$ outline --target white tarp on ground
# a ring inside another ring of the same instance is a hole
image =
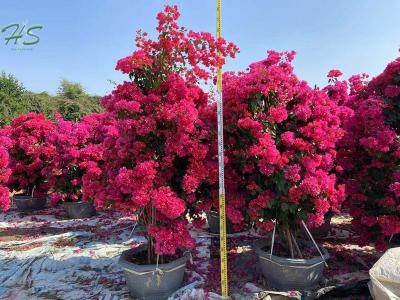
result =
[[[105,299],[128,299],[128,293],[125,287],[124,277],[117,262],[119,254],[133,245],[141,243],[145,240],[142,236],[135,235],[130,238],[129,233],[134,221],[119,214],[109,214],[101,213],[91,219],[81,220],[68,220],[63,217],[60,209],[48,209],[42,212],[30,216],[11,211],[6,214],[0,212],[0,299],[88,299],[92,298]]]
[[[375,300],[391,300],[400,299],[400,247],[389,249],[374,265],[369,272],[371,280],[369,285],[370,291],[373,296]]]
[[[111,212],[100,212],[90,219],[76,220],[67,219],[63,208],[50,208],[30,214],[19,213],[14,210],[4,213],[0,212],[0,300],[11,299],[19,300],[54,299],[74,299],[124,300],[129,298],[124,275],[118,264],[118,258],[122,251],[137,246],[145,241],[139,227],[130,235],[136,219]],[[192,300],[200,300],[205,299],[218,300],[222,299],[216,292],[219,287],[219,275],[218,236],[202,231],[191,230],[191,234],[196,239],[196,248],[192,252],[192,263],[188,265],[182,289],[174,295],[173,299]],[[275,299],[270,292],[266,291],[262,285],[262,280],[256,269],[256,258],[247,248],[249,243],[257,237],[249,233],[238,233],[230,236],[229,241],[232,248],[230,252],[230,290],[233,300]],[[359,263],[352,267],[350,262],[357,262],[354,258],[343,260],[344,254],[340,254],[341,262],[332,259],[330,265],[332,272],[328,282],[328,286],[346,282],[355,279],[354,271],[366,276],[371,265],[365,268]],[[335,233],[333,240],[338,241],[337,252],[332,252],[335,248],[329,248],[332,253],[342,253],[344,249],[340,237]],[[361,248],[351,245],[356,250],[359,259]]]
[[[130,299],[122,269],[118,266],[118,259],[121,252],[143,243],[145,239],[139,230],[131,235],[132,228],[135,223],[134,217],[126,217],[119,213],[101,212],[89,219],[75,220],[66,219],[63,209],[57,208],[51,208],[30,214],[19,213],[14,210],[4,213],[0,212],[0,300],[11,299],[19,300],[32,299],[66,299],[70,300],[81,299],[119,300]],[[199,272],[206,272],[209,262],[209,254],[210,238],[191,232],[197,242],[197,246],[195,258]],[[187,278],[200,284],[204,282],[204,277],[192,270]]]

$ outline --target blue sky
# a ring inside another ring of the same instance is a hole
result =
[[[114,89],[110,81],[120,82],[126,77],[114,70],[115,64],[119,58],[129,55],[134,49],[134,38],[136,30],[142,29],[154,36],[156,23],[155,14],[162,9],[165,4],[177,4],[181,12],[181,24],[193,30],[215,32],[215,0],[196,1],[126,0],[88,0],[84,1],[72,0],[20,0],[18,1],[2,1],[0,8],[0,28],[11,23],[28,21],[28,27],[39,23],[44,26],[42,30],[36,32],[40,37],[40,42],[32,47],[33,51],[12,51],[10,43],[6,47],[4,37],[11,34],[11,29],[4,33],[0,33],[0,71],[11,73],[21,80],[28,89],[55,93],[61,79],[81,82],[89,93],[103,95]],[[375,75],[382,71],[388,62],[400,55],[400,22],[399,17],[400,1],[396,0],[379,1],[375,0],[274,0],[254,0],[250,1],[236,0],[224,0],[223,5],[223,34],[226,39],[235,42],[242,51],[237,58],[226,63],[225,70],[238,70],[245,69],[249,63],[263,59],[268,49],[283,50],[297,50],[297,56],[294,64],[298,76],[312,84],[324,85],[327,81],[325,75],[330,69],[337,68],[344,72],[345,77],[364,72]]]

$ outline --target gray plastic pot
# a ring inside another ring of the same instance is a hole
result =
[[[270,241],[266,240],[260,240],[255,242],[254,247],[261,267],[262,273],[268,284],[273,287],[284,291],[291,290],[312,290],[321,281],[325,265],[321,256],[318,256],[311,259],[294,259],[275,256],[261,249],[266,245],[270,245]],[[325,248],[319,246],[325,260],[329,259],[329,255]],[[306,243],[311,246],[316,247],[312,244]]]
[[[16,205],[18,211],[25,212],[27,212],[39,210],[44,208],[46,204],[47,200],[46,197],[33,197],[26,195],[14,195],[13,197],[13,201]]]
[[[141,265],[135,264],[129,261],[129,257],[146,249],[146,245],[142,245],[142,246],[122,252],[122,253],[119,259],[119,263],[125,273],[126,281],[130,293],[133,297],[141,299],[163,300],[179,289],[182,283],[186,264],[190,256],[188,253],[178,259],[165,264],[159,264],[158,267],[163,272],[155,272],[156,265]]]
[[[207,219],[209,227],[209,231],[212,233],[218,234],[220,233],[219,222],[219,213],[214,211],[211,211],[207,213]],[[229,219],[227,219],[226,226],[227,235],[228,234],[232,234],[234,233],[233,226]]]
[[[63,205],[66,211],[69,218],[74,219],[90,218],[91,217],[96,213],[95,209],[92,203],[90,202],[64,202]]]

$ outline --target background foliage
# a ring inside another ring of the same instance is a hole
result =
[[[99,104],[99,96],[92,96],[87,93],[80,83],[71,82],[66,80],[61,80],[57,95],[51,95],[46,92],[37,93],[27,90],[19,80],[13,74],[0,73],[0,127],[9,124],[12,119],[17,116],[29,112],[43,113],[47,117],[53,119],[54,112],[59,112],[65,119],[73,121],[78,120],[83,116],[93,112],[101,112],[102,110]]]

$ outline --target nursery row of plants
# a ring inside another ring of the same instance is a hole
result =
[[[89,114],[76,122],[65,120],[58,114],[53,122],[41,114],[29,113],[18,116],[1,129],[0,168],[0,204],[3,210],[11,208],[10,192],[22,192],[37,199],[49,196],[52,205],[67,202],[90,201],[97,207],[137,214],[147,229],[147,247],[143,253],[134,252],[136,264],[167,264],[196,246],[188,228],[188,223],[201,228],[206,224],[205,214],[218,209],[218,176],[216,106],[213,93],[205,91],[203,81],[213,81],[216,68],[239,51],[235,45],[204,32],[193,32],[177,25],[179,14],[177,7],[168,6],[158,16],[158,40],[149,39],[146,33],[139,32],[136,38],[137,51],[117,62],[116,69],[130,77],[100,101],[105,112]],[[364,73],[342,81],[340,70],[333,70],[328,73],[328,85],[323,88],[312,87],[295,75],[292,64],[296,52],[268,52],[266,59],[251,64],[245,71],[223,73],[225,171],[227,216],[234,233],[252,229],[263,235],[276,229],[289,258],[305,257],[297,238],[303,220],[308,228],[320,227],[328,216],[345,211],[351,214],[359,246],[374,242],[378,250],[386,250],[390,237],[400,233],[400,140],[400,58],[390,63],[382,73],[371,80]]]

